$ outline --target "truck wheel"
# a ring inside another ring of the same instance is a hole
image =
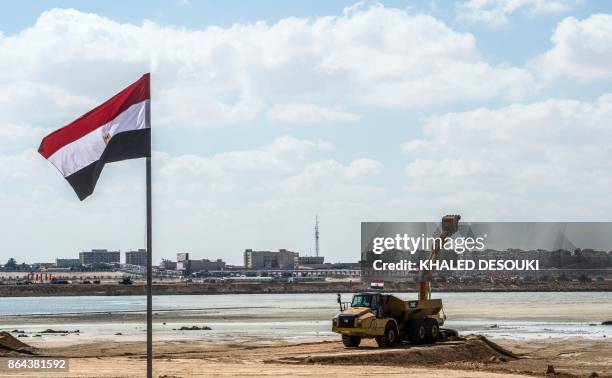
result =
[[[440,335],[438,322],[434,319],[430,318],[426,318],[424,321],[424,324],[426,332],[425,341],[428,343],[435,343]]]
[[[383,348],[386,347],[392,347],[400,342],[399,333],[397,327],[393,322],[389,322],[386,326],[384,335],[375,337],[375,339],[379,347]]]
[[[342,341],[345,347],[357,347],[359,346],[361,341],[361,337],[357,336],[354,336],[342,335]]]
[[[426,334],[427,336],[425,325],[423,321],[414,319],[410,321],[408,325],[408,339],[411,344],[416,345],[424,343],[426,339]]]

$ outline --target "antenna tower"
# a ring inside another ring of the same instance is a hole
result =
[[[319,251],[320,253],[319,246],[319,228],[318,215],[316,215],[315,230],[315,256],[318,257],[319,257]]]

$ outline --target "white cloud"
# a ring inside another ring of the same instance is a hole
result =
[[[4,149],[16,148],[17,150],[21,150],[23,145],[35,146],[49,130],[37,128],[26,125],[9,124],[3,124],[0,128],[0,152]]]
[[[191,251],[195,256],[222,257],[238,264],[243,248],[293,248],[305,253],[311,239],[311,222],[316,212],[322,213],[328,222],[326,246],[337,246],[334,260],[341,256],[351,256],[349,248],[342,248],[342,243],[353,243],[352,234],[343,232],[332,238],[332,232],[347,226],[347,216],[351,219],[351,225],[358,224],[358,219],[354,220],[356,209],[363,208],[362,199],[385,195],[375,182],[383,167],[379,161],[362,158],[343,163],[330,157],[334,147],[328,142],[284,136],[258,148],[220,153],[207,157],[192,155],[173,156],[160,152],[154,153],[153,174],[155,242],[155,258],[172,257],[179,251]],[[49,259],[53,256],[75,256],[79,250],[95,247],[124,248],[142,247],[142,225],[144,221],[144,166],[142,160],[109,164],[104,169],[94,195],[80,203],[65,180],[33,149],[17,154],[0,156],[0,207],[4,216],[0,218],[5,245],[16,246],[9,250],[0,250],[0,258],[6,259],[17,250],[30,259]],[[281,225],[286,231],[277,232]]]
[[[579,20],[573,17],[566,18],[558,24],[551,38],[554,47],[533,61],[536,70],[544,77],[550,79],[565,77],[585,81],[603,79],[612,79],[612,14],[595,14],[583,20]]]
[[[348,168],[347,174],[346,176],[350,178],[359,178],[378,175],[381,171],[383,166],[380,162],[370,159],[358,159],[351,162]]]
[[[471,22],[482,22],[494,25],[502,25],[507,23],[510,15],[520,12],[524,12],[534,15],[549,14],[565,12],[573,8],[580,1],[576,0],[469,0],[457,4],[456,9],[458,13],[458,18],[464,20]]]
[[[104,17],[69,9],[55,9],[42,13],[34,25],[16,34],[0,37],[0,120],[15,122],[28,114],[28,123],[68,121],[137,78],[143,72],[152,70],[152,77],[155,125],[194,125],[245,122],[267,112],[278,119],[293,120],[292,113],[314,120],[350,121],[359,116],[341,109],[359,106],[401,107],[444,103],[458,100],[522,94],[531,76],[524,69],[491,65],[480,57],[473,35],[454,31],[442,22],[430,16],[376,5],[369,7],[359,5],[347,9],[342,15],[311,18],[286,18],[269,25],[263,22],[195,30],[161,25],[148,21],[138,25],[120,23]],[[26,113],[33,103],[37,103],[37,112]]]
[[[255,149],[221,153],[209,158],[192,155],[172,157],[162,153],[159,162],[159,180],[167,185],[167,195],[171,196],[175,191],[192,193],[196,197],[213,198],[217,196],[224,198],[233,194],[247,202],[265,201],[271,198],[301,197],[301,200],[322,200],[339,194],[341,192],[327,192],[316,189],[332,185],[343,192],[351,192],[351,187],[379,174],[383,166],[380,162],[369,159],[356,159],[347,164],[325,157],[334,148],[328,142],[304,140],[287,136],[278,138],[268,145]]]
[[[360,119],[360,115],[336,108],[330,107],[326,107],[310,104],[300,104],[295,103],[291,104],[281,104],[273,106],[267,113],[268,118],[273,121],[292,123],[310,123],[321,122],[338,123],[353,122]]]
[[[544,219],[566,219],[573,220],[606,219],[611,207],[598,200],[606,197],[612,182],[612,174],[608,162],[612,147],[602,141],[612,139],[612,94],[607,94],[592,102],[565,100],[550,100],[527,104],[517,104],[498,109],[483,108],[467,112],[447,114],[430,118],[424,126],[422,139],[410,141],[403,145],[405,153],[412,158],[405,171],[410,179],[409,193],[452,199],[454,203],[485,215],[489,218],[529,216]]]

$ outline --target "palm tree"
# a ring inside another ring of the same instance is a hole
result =
[[[5,269],[10,270],[16,270],[17,268],[17,263],[15,259],[11,257],[12,258],[9,258],[7,262],[4,266]]]

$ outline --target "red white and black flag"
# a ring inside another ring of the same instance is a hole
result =
[[[141,78],[107,101],[69,124],[46,136],[40,144],[39,153],[53,164],[72,186],[81,201],[92,193],[103,168],[106,163],[151,156],[150,113],[150,74],[145,74]]]

